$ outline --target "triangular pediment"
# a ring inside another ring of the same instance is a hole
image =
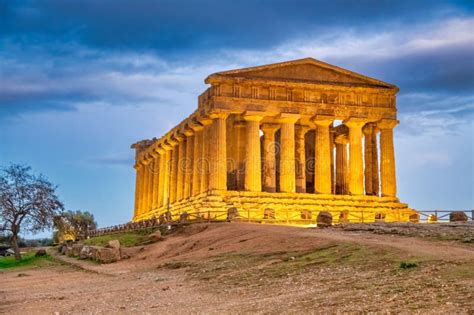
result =
[[[306,83],[327,84],[334,84],[364,86],[372,86],[382,88],[396,88],[395,86],[376,79],[371,78],[345,69],[322,62],[312,58],[306,58],[297,60],[260,66],[220,72],[210,75],[206,81],[207,82],[214,78],[226,78],[257,79],[272,81],[281,81]]]

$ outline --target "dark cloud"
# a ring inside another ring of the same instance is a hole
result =
[[[334,63],[353,70],[397,85],[401,91],[398,97],[408,94],[416,94],[422,93],[427,95],[434,94],[442,97],[449,98],[453,96],[464,97],[470,96],[474,94],[474,61],[472,57],[474,54],[474,43],[467,43],[462,45],[444,46],[446,47],[420,51],[416,50],[400,55],[394,54],[388,57],[373,57],[365,58],[362,56],[350,58],[334,58]],[[434,106],[433,103],[418,103],[418,109]]]
[[[115,0],[51,1],[0,1],[0,84],[0,118],[25,112],[51,110],[73,110],[78,103],[139,104],[153,101],[159,106],[193,102],[202,89],[201,81],[213,69],[201,69],[212,62],[234,62],[231,57],[220,55],[223,50],[239,53],[248,50],[257,55],[261,52],[272,52],[279,44],[291,43],[295,38],[301,46],[308,42],[330,46],[344,35],[357,40],[387,34],[409,38],[418,25],[438,25],[449,17],[461,19],[469,17],[473,8],[468,1],[287,1],[132,1]],[[431,48],[396,49],[381,56],[370,54],[370,46],[343,56],[328,56],[328,62],[398,85],[401,89],[399,96],[399,109],[412,110],[415,103],[418,110],[449,106],[432,98],[424,103],[412,95],[433,95],[450,100],[457,99],[455,106],[462,107],[474,92],[474,47],[473,40]],[[191,65],[186,73],[174,74],[173,68]],[[251,63],[243,57],[236,64]],[[293,46],[287,45],[289,55]],[[457,36],[453,32],[443,36]]]
[[[384,78],[391,82],[396,82],[404,92],[414,92],[418,91],[431,92],[449,92],[467,94],[472,94],[474,91],[474,61],[472,57],[474,54],[474,45],[470,43],[465,45],[459,45],[440,48],[427,51],[417,52],[402,56],[394,56],[390,58],[379,61],[372,61],[370,67],[377,77]]]
[[[469,12],[473,10],[469,1],[432,1],[428,0],[408,1],[367,0],[355,1],[316,1],[302,0],[298,1],[262,0],[224,1],[220,0],[182,1],[173,0],[161,1],[90,0],[76,1],[51,0],[47,1],[22,1],[16,2],[3,0],[1,6],[0,26],[4,37],[13,38],[17,41],[40,41],[79,42],[89,46],[105,48],[146,49],[181,52],[185,49],[197,49],[212,50],[219,47],[248,48],[260,48],[276,45],[292,37],[299,37],[319,35],[323,36],[330,28],[338,28],[342,32],[354,28],[362,30],[372,31],[382,26],[402,27],[408,24],[412,25],[436,18],[445,18],[455,12]]]

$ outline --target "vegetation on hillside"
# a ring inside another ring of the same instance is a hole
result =
[[[66,240],[70,240],[74,241],[80,239],[86,239],[88,236],[88,231],[91,230],[96,229],[97,225],[93,215],[87,211],[83,212],[83,211],[78,210],[76,211],[67,211],[63,212],[59,215],[54,218],[54,226],[55,230],[53,236],[55,242],[60,243]]]
[[[149,231],[133,231],[129,232],[123,232],[111,234],[104,235],[91,238],[83,241],[84,245],[103,246],[107,245],[109,241],[114,240],[119,240],[120,244],[125,247],[130,247],[139,245],[146,241],[147,237],[150,233]]]
[[[15,256],[0,257],[0,269],[7,269],[21,267],[35,267],[53,263],[51,258],[49,255],[41,256],[35,256],[35,251],[31,251],[21,257],[23,258],[19,261],[16,261]]]

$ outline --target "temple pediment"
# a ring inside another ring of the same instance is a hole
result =
[[[359,74],[345,69],[322,62],[312,58],[306,58],[297,60],[260,66],[233,70],[215,73],[211,75],[206,79],[206,83],[212,83],[216,81],[232,79],[246,79],[287,82],[323,84],[339,85],[366,86],[391,89],[397,89],[397,87],[391,84]]]

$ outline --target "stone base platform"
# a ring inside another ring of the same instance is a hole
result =
[[[189,220],[226,220],[231,219],[236,221],[263,222],[285,224],[299,224],[304,225],[315,224],[317,215],[321,211],[326,211],[332,214],[334,223],[343,222],[373,222],[377,221],[394,222],[400,222],[417,221],[418,213],[396,198],[369,196],[332,195],[302,193],[281,193],[234,191],[223,191],[214,190],[169,205],[172,220],[178,220],[182,213],[186,212]],[[168,207],[162,207],[135,217],[132,221],[139,221],[157,217],[167,212]]]

